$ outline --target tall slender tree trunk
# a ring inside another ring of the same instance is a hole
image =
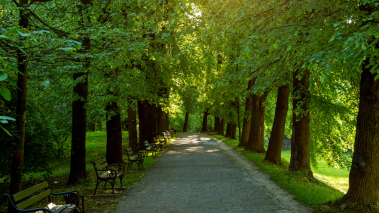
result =
[[[134,151],[132,152],[136,152],[138,151],[137,130],[137,116],[135,103],[134,105],[133,102],[131,102],[128,109],[128,121],[129,131],[128,129],[129,137],[129,147]]]
[[[72,137],[71,154],[70,173],[69,177],[68,184],[72,184],[76,183],[81,179],[87,179],[86,170],[86,165],[85,161],[86,153],[85,145],[86,139],[86,120],[87,112],[84,106],[86,102],[88,94],[88,73],[91,63],[90,58],[86,57],[85,59],[86,63],[85,63],[83,72],[78,72],[73,74],[74,82],[80,78],[84,78],[84,80],[78,83],[74,87],[73,92],[81,98],[73,101],[72,106]],[[91,48],[91,41],[89,36],[85,35],[83,38],[82,47],[82,53],[88,53]],[[81,9],[82,11],[92,4],[92,0],[80,0],[83,5],[84,3],[84,8]],[[90,23],[90,17],[84,17],[84,13],[82,13],[83,19],[87,18]]]
[[[219,125],[217,132],[218,135],[224,135],[225,120],[226,119],[222,118]]]
[[[289,84],[288,84],[278,88],[277,103],[276,102],[275,116],[273,126],[271,133],[268,149],[265,158],[265,160],[272,162],[272,163],[281,164],[281,153],[284,136],[286,120],[288,109],[289,88]]]
[[[215,122],[213,131],[216,131],[217,132],[218,127],[220,123],[220,118],[216,116],[215,117]]]
[[[225,134],[225,137],[231,137],[231,127],[232,123],[230,121],[229,123],[228,121],[227,126]]]
[[[188,123],[189,117],[189,112],[186,112],[185,117],[185,119],[183,127],[183,132],[187,132]]]
[[[26,102],[27,100],[27,65],[28,67],[27,57],[22,51],[18,50],[17,52],[18,60],[18,70],[22,73],[18,73],[17,85],[19,89],[17,91],[16,114],[16,127],[18,134],[14,138],[14,142],[15,144],[12,151],[11,183],[10,181],[9,192],[10,194],[14,194],[21,191],[23,162],[24,158],[25,134],[25,124],[27,108]],[[20,15],[19,24],[22,28],[29,29],[29,14],[27,10],[20,8]],[[28,0],[20,0],[19,3],[22,7],[23,6],[28,4]]]
[[[207,128],[207,123],[208,111],[204,111],[203,119],[202,126],[202,130],[200,131],[204,132],[207,132],[208,131]]]
[[[138,101],[137,103],[138,107],[139,125],[139,147],[140,149],[144,148],[144,141],[148,141],[149,143],[153,143],[153,138],[158,136],[157,135],[157,124],[156,107],[154,104],[150,104],[149,102],[145,100],[146,101]]]
[[[233,123],[231,123],[230,128],[229,132],[230,130],[230,137],[229,135],[230,139],[236,139],[236,134],[237,124]]]
[[[165,120],[164,116],[163,111],[161,106],[158,106],[157,109],[157,133],[158,135],[162,135],[163,137],[163,132],[164,132],[168,129],[165,129],[164,122],[164,118]]]
[[[122,154],[122,140],[121,119],[117,103],[113,102],[111,102],[106,106],[107,116],[106,126],[107,130],[107,136],[106,155],[106,159],[109,164],[123,163]]]
[[[247,148],[247,150],[254,151],[260,153],[264,153],[266,152],[264,148],[264,113],[265,109],[264,104],[263,104],[267,97],[268,93],[268,92],[265,93],[259,96],[254,94],[252,98],[253,102],[251,121],[251,125],[248,143]]]
[[[239,145],[237,146],[247,147],[248,142],[250,133],[251,125],[251,120],[253,104],[252,99],[252,94],[247,97],[246,96],[245,109],[244,118],[242,130],[242,133]],[[249,80],[247,89],[248,91],[254,86],[256,78]]]
[[[309,79],[310,71],[307,69],[304,74],[300,80],[296,77],[300,74],[299,70],[295,71],[293,75],[293,110],[293,126],[291,144],[291,156],[289,168],[289,171],[302,171],[307,177],[313,178],[313,175],[310,164],[310,129],[309,125],[310,119],[310,115],[308,110],[309,94],[308,87],[309,89]],[[306,113],[297,114],[297,108]]]
[[[350,202],[368,201],[372,204],[375,204],[379,202],[379,189],[378,185],[379,175],[379,80],[375,81],[375,77],[379,74],[372,74],[370,71],[371,67],[366,67],[369,63],[369,58],[367,58],[361,67],[363,71],[361,75],[360,88],[359,111],[358,110],[356,133],[352,163],[349,178],[349,189],[343,200]]]
[[[169,112],[168,112],[166,113],[165,114],[165,129],[167,130],[171,129],[169,127]]]

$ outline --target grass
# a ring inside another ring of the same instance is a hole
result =
[[[90,161],[105,157],[106,147],[106,132],[87,132],[86,147],[87,152],[86,155],[86,161],[87,179],[75,185],[66,185],[70,170],[70,157],[62,158],[58,158],[51,162],[52,172],[52,176],[45,180],[49,182],[49,187],[54,193],[69,191],[77,191],[80,195],[84,195],[85,211],[93,213],[98,212],[103,212],[107,209],[113,210],[125,190],[116,189],[118,192],[116,196],[112,197],[92,197],[95,188],[96,178],[93,166]],[[150,153],[149,156],[144,158],[143,169],[139,170],[136,164],[133,164],[132,169],[128,171],[126,171],[123,180],[123,185],[129,188],[137,182],[144,176],[146,169],[150,168],[155,163],[157,159],[152,158]],[[40,179],[44,179],[44,174],[39,172],[40,173],[33,173],[26,176],[26,180],[23,183],[23,189],[30,187],[39,182]],[[112,190],[102,189],[103,185],[102,183],[97,190],[97,194],[112,194]],[[128,146],[128,132],[122,132],[123,146]],[[0,205],[0,212],[6,212],[7,210],[6,204]],[[41,204],[37,204],[38,207],[45,205],[47,201],[43,201]],[[117,179],[115,187],[120,187],[119,179]],[[124,162],[127,162],[127,156],[123,155]],[[164,152],[162,151],[156,153],[158,157]],[[6,192],[7,184],[3,184],[6,188],[1,190]],[[61,203],[61,196],[59,198],[58,204]],[[173,138],[174,139],[179,135],[175,134]]]
[[[288,170],[290,155],[290,150],[282,150],[282,165],[277,165],[264,161],[265,154],[249,152],[250,151],[243,151],[243,148],[238,148],[238,140],[233,140],[219,135],[215,135],[215,133],[209,133],[213,136],[221,140],[228,145],[234,147],[250,160],[256,164],[263,172],[270,174],[271,179],[284,189],[293,194],[296,199],[305,203],[306,204],[311,206],[317,210],[324,208],[323,204],[328,202],[337,200],[343,197],[344,193],[334,188],[337,185],[342,187],[342,180],[348,182],[345,178],[348,178],[348,171],[331,168],[328,167],[324,162],[320,161],[318,170],[313,171],[316,178],[323,177],[331,180],[327,184],[321,181],[311,181],[305,177],[300,173],[289,172]]]

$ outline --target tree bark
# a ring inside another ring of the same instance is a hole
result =
[[[379,179],[379,80],[374,81],[376,74],[372,74],[370,71],[371,67],[366,68],[370,59],[366,59],[362,66],[363,71],[361,75],[360,88],[359,111],[358,110],[356,133],[352,163],[352,164],[349,176],[349,188],[347,193],[344,198],[345,201],[353,202],[364,201],[368,201],[372,204],[378,203],[379,199],[378,181]]]
[[[86,102],[88,94],[88,73],[91,63],[90,58],[86,57],[85,60],[86,62],[84,66],[85,67],[83,72],[74,73],[73,76],[74,82],[80,78],[84,78],[84,80],[76,84],[73,89],[74,95],[75,93],[81,98],[76,100],[72,102],[72,141],[71,152],[70,173],[68,181],[68,184],[73,184],[77,183],[81,179],[87,179],[86,170],[86,162],[85,164],[86,150],[85,146],[86,138],[86,120],[87,112],[84,106]],[[82,47],[82,53],[88,53],[91,48],[91,38],[87,34],[83,38]],[[92,4],[92,0],[80,0],[86,7]],[[90,21],[89,17],[87,21]],[[84,20],[84,15],[82,15]]]
[[[310,119],[310,114],[308,110],[309,94],[308,87],[309,89],[309,79],[310,71],[307,69],[301,79],[299,80],[297,76],[301,73],[299,70],[295,71],[293,75],[293,110],[293,126],[291,144],[291,156],[289,168],[289,171],[299,171],[304,172],[305,175],[313,179],[313,175],[310,164],[310,129],[309,125]],[[297,112],[296,108],[300,109],[303,113],[295,113]]]
[[[165,129],[169,130],[170,129],[169,126],[169,112],[168,112],[166,113],[165,114]]]
[[[18,50],[17,52],[18,60],[18,69],[22,74],[18,73],[17,85],[20,90],[17,90],[16,113],[16,127],[18,134],[14,138],[15,145],[14,146],[12,152],[11,180],[9,188],[9,193],[14,194],[21,191],[22,179],[22,173],[24,157],[25,135],[25,124],[27,108],[26,101],[27,103],[27,68],[28,66],[27,57],[22,51]],[[29,29],[29,14],[26,10],[20,9],[20,15],[19,24],[22,28]],[[20,0],[19,3],[22,6],[28,4],[28,0]]]
[[[132,102],[129,106],[128,111],[128,120],[129,132],[128,130],[129,136],[129,147],[134,151],[132,152],[136,152],[138,151],[137,130],[137,125],[136,106],[132,107]]]
[[[218,127],[217,133],[218,135],[222,135],[223,137],[224,133],[225,121],[226,120],[222,118]]]
[[[207,120],[208,112],[206,111],[204,111],[203,119],[202,126],[202,130],[200,131],[204,132],[207,132],[208,131],[207,128]]]
[[[236,134],[237,124],[233,123],[231,123],[230,130],[230,137],[229,135],[230,139],[236,139]]]
[[[276,102],[275,116],[273,126],[271,133],[268,149],[264,160],[277,164],[281,164],[281,153],[284,136],[286,120],[288,110],[289,88],[289,84],[287,84],[278,88],[277,103]]]
[[[228,121],[227,126],[225,134],[225,137],[231,137],[231,127],[232,123],[230,121],[229,123]]]
[[[107,113],[106,117],[107,121],[106,120],[107,135],[106,156],[107,163],[112,164],[120,163],[124,163],[122,157],[122,136],[121,123],[121,119],[118,108],[117,103],[112,102],[107,105],[106,108]]]
[[[217,132],[218,127],[220,123],[220,118],[215,116],[215,122],[213,131]]]
[[[162,108],[163,107],[159,106],[157,108],[157,134],[163,136],[163,132],[164,132],[169,129],[165,129],[164,120],[165,119],[163,113]]]
[[[242,133],[239,145],[237,146],[247,147],[248,142],[250,133],[251,125],[252,108],[253,106],[252,98],[252,94],[247,97],[246,96],[245,108],[245,112],[242,130]],[[249,79],[247,91],[248,89],[248,91],[254,86],[255,82],[255,78],[250,80]]]
[[[149,143],[153,143],[153,138],[158,136],[157,135],[157,131],[156,106],[152,104],[145,100],[146,101],[138,101],[137,103],[138,107],[139,125],[139,149],[144,149],[144,141],[148,141]]]
[[[252,108],[251,125],[247,147],[246,146],[247,150],[253,151],[259,153],[264,153],[266,152],[264,148],[264,113],[265,109],[264,104],[263,104],[267,97],[268,93],[268,92],[265,93],[259,96],[254,94],[252,98],[253,106]]]
[[[183,132],[187,132],[188,123],[189,117],[189,112],[186,112],[185,117],[185,119],[183,127]]]

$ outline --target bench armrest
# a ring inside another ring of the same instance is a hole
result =
[[[14,204],[13,200],[11,199],[10,195],[6,194],[3,194],[5,195],[3,196],[8,198],[8,203],[9,201],[12,205],[11,206],[16,210],[19,212],[31,212],[42,211],[50,213],[54,213],[50,210],[45,208],[42,208],[28,209],[24,210],[18,209]]]
[[[76,192],[72,191],[67,191],[69,192],[55,193],[49,193],[52,195],[63,195],[65,200],[66,204],[74,204],[78,207],[79,207],[79,203],[80,201],[79,196]]]

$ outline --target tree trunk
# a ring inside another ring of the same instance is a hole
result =
[[[378,181],[379,179],[379,80],[374,81],[376,74],[372,74],[370,71],[371,67],[366,68],[370,59],[366,59],[362,66],[363,71],[361,75],[360,88],[359,111],[358,110],[356,133],[352,163],[352,164],[349,176],[349,188],[347,193],[344,198],[348,202],[368,201],[372,204],[378,203],[379,199]]]
[[[188,122],[189,118],[189,114],[190,113],[186,112],[185,117],[185,119],[183,127],[183,132],[187,132]]]
[[[157,135],[157,131],[156,106],[152,104],[145,100],[146,101],[138,101],[137,103],[138,107],[139,125],[139,149],[144,149],[144,141],[148,141],[149,143],[153,143],[153,138],[158,136]]]
[[[268,149],[265,158],[265,160],[269,161],[276,164],[281,164],[281,153],[284,136],[286,120],[288,110],[289,88],[289,84],[288,84],[278,88],[277,103],[276,102],[275,116],[272,130],[269,143]]]
[[[86,62],[84,66],[85,68],[84,72],[73,73],[73,80],[75,81],[80,78],[83,78],[84,80],[76,84],[73,89],[74,94],[77,94],[80,98],[72,102],[72,139],[71,152],[70,173],[68,181],[68,184],[73,184],[77,183],[81,179],[87,179],[86,170],[86,162],[85,164],[86,150],[85,146],[86,138],[86,118],[87,112],[84,106],[86,102],[88,94],[88,73],[91,63],[90,58],[86,57],[85,60]],[[91,48],[91,41],[89,36],[85,35],[83,38],[82,47],[82,53],[88,53]],[[80,0],[86,7],[92,4],[92,0]]]
[[[254,94],[252,98],[253,106],[252,108],[251,125],[249,136],[248,144],[246,148],[247,148],[247,150],[253,151],[259,153],[265,153],[264,144],[264,113],[265,109],[264,104],[263,104],[267,97],[268,93],[268,92],[265,93],[259,96]]]
[[[293,126],[291,144],[291,156],[289,168],[289,171],[299,171],[304,172],[305,175],[313,179],[313,174],[311,170],[310,163],[310,129],[309,125],[310,119],[310,115],[308,110],[309,94],[308,87],[309,89],[309,77],[310,73],[308,68],[300,81],[297,77],[300,73],[298,69],[293,75],[293,113]],[[301,110],[301,112],[306,112],[306,114],[302,113],[301,114],[295,113],[298,111],[297,108]]]
[[[217,132],[218,127],[220,123],[220,118],[215,116],[215,122],[213,131]]]
[[[165,129],[168,130],[169,130],[169,113],[167,113],[169,112],[165,113]]]
[[[219,125],[217,132],[218,135],[222,135],[223,137],[224,133],[225,121],[226,120],[222,118]]]
[[[107,122],[106,120],[107,135],[106,156],[107,163],[111,164],[122,163],[123,163],[122,154],[122,137],[121,122],[121,118],[118,109],[117,103],[110,103],[106,106],[106,110],[107,114],[106,116]]]
[[[28,67],[27,56],[21,51],[17,49],[18,63],[18,69],[22,74],[18,73],[17,85],[19,89],[17,90],[16,113],[16,127],[18,135],[14,137],[14,141],[15,145],[13,146],[12,155],[11,180],[9,188],[9,193],[14,194],[21,191],[22,177],[22,173],[24,156],[25,136],[25,124],[27,108],[26,102],[27,100],[27,65]],[[22,28],[29,29],[29,13],[25,10],[20,10],[20,15],[19,24]],[[28,0],[20,0],[19,3],[22,6],[28,4]]]
[[[159,106],[157,108],[157,134],[163,136],[163,132],[164,132],[168,129],[165,129],[163,113],[162,108],[163,107]]]
[[[128,111],[128,120],[129,132],[128,130],[129,136],[129,147],[134,151],[132,152],[137,152],[138,150],[137,131],[137,125],[136,108],[131,105],[133,104],[132,102],[129,106]]]
[[[225,134],[225,137],[231,137],[231,127],[232,123],[230,121],[229,123],[228,121],[227,126]]]
[[[202,130],[200,131],[204,132],[207,132],[207,120],[208,112],[206,111],[204,111],[203,119],[202,126]]]
[[[247,97],[246,96],[245,108],[245,112],[242,130],[242,133],[239,145],[237,146],[247,147],[248,142],[250,133],[251,125],[252,108],[253,106],[252,98],[252,94]],[[248,91],[254,86],[255,82],[255,78],[250,80],[249,79],[247,91],[248,89]]]
[[[236,133],[237,125],[238,124],[232,123],[230,127],[230,137],[229,135],[230,139],[236,139]]]

